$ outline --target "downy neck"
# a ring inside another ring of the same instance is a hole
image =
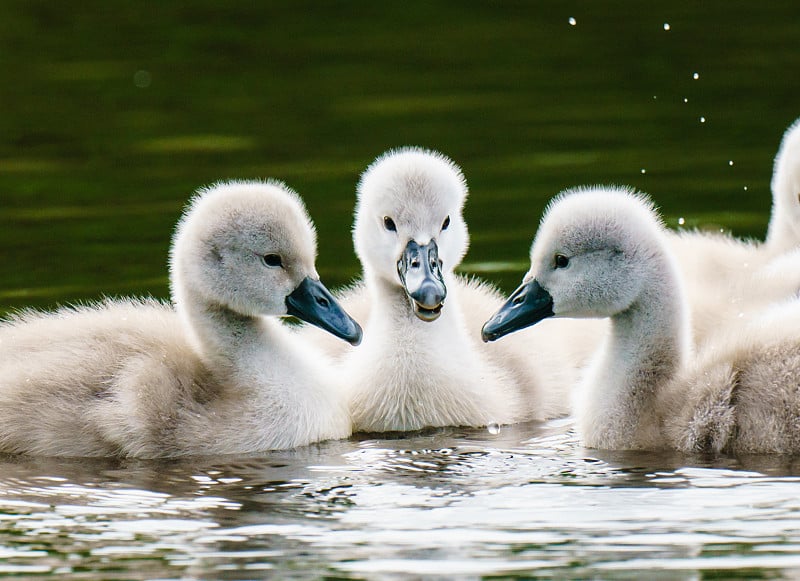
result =
[[[684,365],[688,356],[689,344],[689,326],[682,282],[670,258],[663,251],[654,258],[641,293],[630,307],[611,318],[611,330],[594,375],[588,378],[586,389],[588,402],[581,421],[588,445],[605,448],[628,449],[657,447],[661,441],[657,411],[657,400],[660,388],[667,384]]]

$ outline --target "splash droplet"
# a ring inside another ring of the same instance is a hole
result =
[[[748,186],[744,186],[743,188],[745,192],[746,191],[748,190]]]
[[[699,78],[699,73],[695,72],[696,73],[693,73],[692,77],[694,80],[698,80]]]
[[[706,118],[703,116],[701,116],[699,120],[700,120],[701,123],[705,123],[706,122]]]
[[[644,168],[641,169],[641,174],[645,174],[646,173],[646,169]]]
[[[494,423],[489,423],[487,426],[487,430],[490,434],[495,435],[499,434],[500,432],[500,428],[499,424],[492,422]]]
[[[145,88],[149,87],[152,81],[152,76],[149,71],[143,70],[139,70],[134,74],[133,79],[134,85],[139,88]]]
[[[576,24],[577,23],[575,18],[574,17],[570,17],[568,21],[570,25],[575,26]]]
[[[669,31],[670,29],[671,28],[669,23],[665,23],[663,24],[663,28],[665,31]]]
[[[688,98],[684,98],[683,101],[684,103],[688,103]]]
[[[685,219],[683,217],[679,217],[678,220],[678,225],[684,225],[685,223]]]
[[[729,166],[733,166],[734,164],[734,163],[731,159],[728,163]]]

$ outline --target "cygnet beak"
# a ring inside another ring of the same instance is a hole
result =
[[[512,332],[528,327],[546,318],[554,315],[553,308],[553,299],[549,292],[539,285],[538,281],[533,280],[518,287],[502,307],[483,325],[482,336],[484,342],[494,341]]]
[[[286,297],[287,313],[309,323],[317,326],[354,345],[358,345],[362,338],[362,330],[358,323],[349,316],[339,304],[327,288],[320,281],[306,277],[291,294]]]
[[[428,244],[421,246],[415,241],[411,239],[406,246],[397,264],[397,270],[402,284],[407,295],[411,300],[416,316],[420,319],[427,322],[433,321],[439,317],[447,292],[440,266],[440,261],[438,257],[438,247],[435,241],[431,240]]]

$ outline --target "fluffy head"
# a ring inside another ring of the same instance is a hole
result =
[[[286,314],[285,299],[305,277],[318,278],[315,267],[316,235],[303,203],[297,194],[280,181],[235,181],[219,183],[200,190],[189,203],[176,229],[171,249],[170,262],[173,301],[180,305],[187,291],[197,295],[207,304],[218,304],[246,316]]]
[[[467,186],[461,170],[447,157],[437,152],[415,147],[390,150],[376,159],[362,174],[358,187],[353,235],[356,252],[366,271],[400,285],[397,264],[408,242],[413,239],[420,245],[426,245],[432,240],[436,240],[443,271],[452,271],[460,262],[467,250],[469,239],[462,213],[467,194]]]
[[[771,184],[773,199],[773,205],[767,240],[768,244],[773,245],[777,251],[785,251],[800,246],[800,118],[787,129],[784,135],[775,159]]]
[[[625,310],[640,296],[644,282],[653,277],[651,256],[663,248],[663,225],[649,199],[629,189],[609,187],[568,190],[555,197],[547,207],[531,249],[531,269],[525,278],[526,282],[534,278],[553,297],[553,315],[571,317],[609,317]]]

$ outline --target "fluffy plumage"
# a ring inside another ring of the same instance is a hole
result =
[[[649,200],[626,190],[596,188],[568,191],[555,199],[546,211],[531,250],[531,266],[524,287],[549,300],[554,317],[610,317],[611,332],[576,393],[575,410],[581,437],[587,446],[611,449],[648,449],[675,448],[682,451],[799,453],[800,447],[800,302],[779,305],[748,320],[733,323],[708,339],[696,356],[691,350],[689,312],[682,277],[664,229]],[[520,310],[521,293],[503,307],[507,318]],[[536,323],[536,316],[516,315],[518,326]]]
[[[772,210],[766,241],[740,240],[727,234],[696,231],[685,231],[668,236],[671,249],[676,255],[687,286],[687,292],[692,305],[694,335],[698,344],[702,344],[706,337],[715,335],[716,331],[725,320],[752,316],[769,304],[796,295],[800,289],[800,253],[785,254],[800,248],[800,119],[785,132],[775,159],[772,181]]]
[[[363,267],[363,280],[340,296],[343,303],[358,319],[366,322],[364,343],[348,354],[313,329],[304,330],[340,358],[350,393],[350,407],[356,431],[400,431],[447,425],[479,426],[551,417],[567,413],[570,403],[566,390],[577,377],[579,364],[568,357],[585,358],[595,345],[594,322],[556,322],[548,329],[537,329],[504,344],[485,345],[480,342],[480,325],[505,300],[494,288],[478,280],[458,276],[453,272],[467,251],[469,239],[462,213],[468,190],[461,170],[449,159],[438,153],[418,148],[404,148],[388,152],[371,164],[360,180],[353,233],[355,248]],[[410,239],[422,245],[436,242],[447,295],[439,317],[431,322],[419,319],[398,275],[398,263]],[[539,356],[532,360],[528,354],[533,347]],[[394,229],[387,229],[385,218],[390,218]]]
[[[175,307],[152,300],[109,300],[96,305],[62,309],[52,313],[24,312],[0,324],[0,451],[57,456],[106,456],[149,457],[247,452],[292,447],[350,435],[350,421],[344,396],[325,365],[325,358],[303,343],[274,317],[287,314],[286,298],[307,278],[318,279],[315,267],[316,240],[314,231],[300,198],[280,182],[231,182],[204,189],[190,203],[175,232],[170,259],[171,287]],[[282,266],[270,266],[264,256],[279,255]]]
[[[773,209],[766,239],[766,245],[772,252],[777,253],[785,252],[797,248],[800,243],[800,119],[797,119],[785,132],[775,159],[771,184],[773,199]]]

